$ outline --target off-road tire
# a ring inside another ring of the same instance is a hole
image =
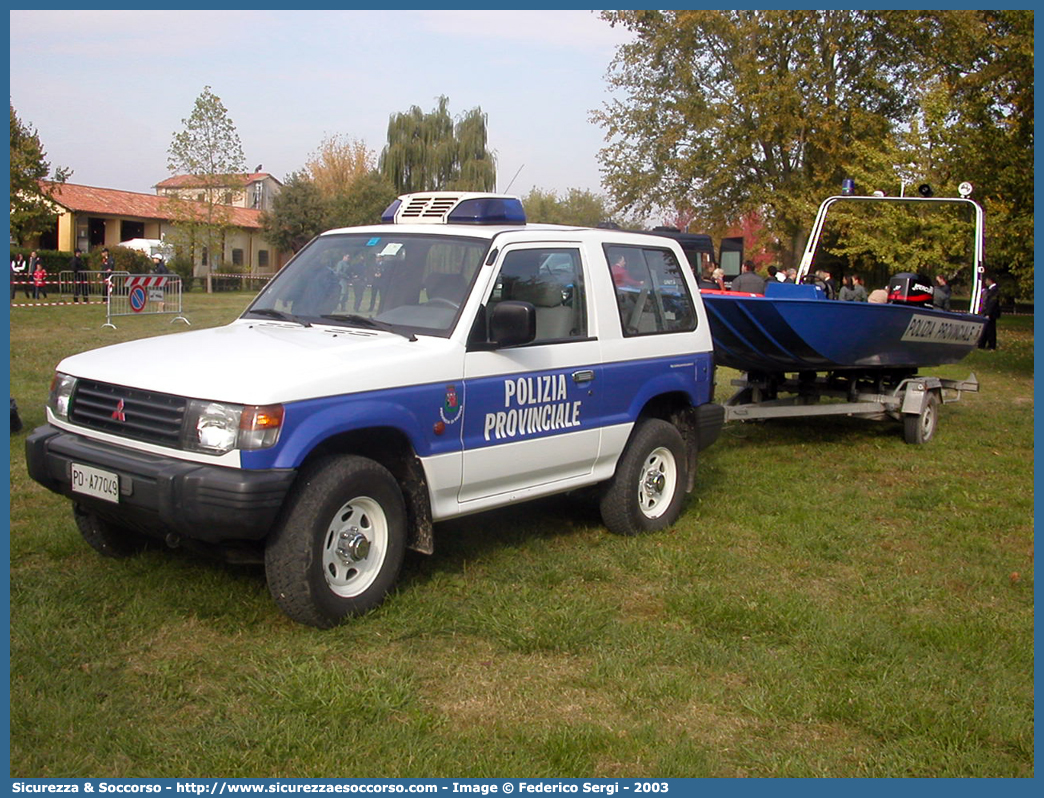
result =
[[[101,518],[95,513],[77,504],[73,504],[73,513],[75,522],[84,540],[97,552],[103,556],[116,559],[130,557],[143,551],[148,546],[148,538],[137,532]]]
[[[647,419],[639,422],[617,465],[615,475],[605,486],[600,503],[600,510],[604,525],[614,534],[629,535],[661,530],[671,526],[679,517],[684,506],[688,481],[686,443],[675,425],[659,419]]]
[[[406,534],[406,512],[402,493],[392,473],[375,461],[360,456],[342,455],[319,460],[300,474],[279,523],[266,545],[265,562],[268,587],[276,603],[294,621],[320,628],[329,628],[349,617],[365,613],[379,606],[396,582],[404,557]]]

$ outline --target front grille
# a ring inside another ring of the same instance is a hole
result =
[[[185,398],[171,395],[80,379],[77,383],[70,410],[70,422],[89,428],[124,437],[170,447],[178,447],[187,403]]]

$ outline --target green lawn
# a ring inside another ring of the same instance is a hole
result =
[[[963,364],[932,372],[959,379],[974,371],[982,390],[944,408],[936,438],[923,447],[905,445],[899,425],[844,419],[730,425],[702,458],[697,491],[677,527],[662,534],[623,539],[604,532],[590,503],[565,496],[438,526],[434,556],[409,556],[399,590],[380,610],[326,633],[293,624],[272,604],[261,568],[220,564],[176,552],[153,551],[119,562],[98,557],[79,539],[67,502],[27,480],[21,434],[11,438],[11,773],[15,777],[598,776],[720,777],[889,776],[1024,777],[1033,776],[1033,317],[1003,317],[998,353],[974,352]],[[115,341],[182,331],[166,317],[128,318],[106,331],[100,306],[11,310],[11,382],[28,428],[41,423],[51,371],[61,356]],[[248,294],[189,295],[184,306],[194,329],[230,320],[248,303]],[[730,373],[719,373],[720,398],[726,398]]]

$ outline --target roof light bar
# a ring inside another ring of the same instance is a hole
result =
[[[526,224],[525,212],[519,197],[465,192],[428,192],[403,195],[389,205],[380,218],[383,223],[502,225],[513,225]]]

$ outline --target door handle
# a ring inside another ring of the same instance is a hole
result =
[[[572,378],[575,383],[579,384],[592,381],[595,376],[595,371],[588,369],[575,372],[572,374]]]

